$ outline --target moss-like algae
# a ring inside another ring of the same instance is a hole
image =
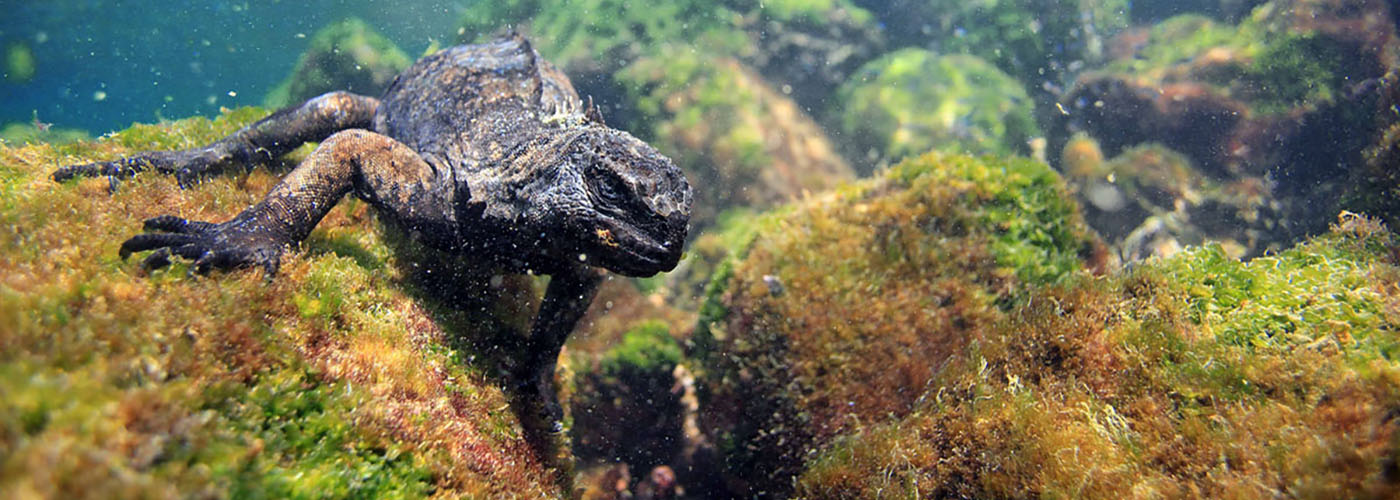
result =
[[[1394,362],[1400,306],[1398,239],[1371,219],[1345,213],[1332,232],[1285,252],[1244,263],[1226,257],[1219,247],[1197,248],[1105,278],[1084,277],[1034,292],[1028,303],[974,343],[934,380],[916,411],[896,422],[860,428],[816,455],[798,481],[799,496],[1006,497],[1101,498],[1202,497],[1393,498],[1400,489],[1392,470],[1400,451],[1392,411],[1400,402],[1400,367]]]
[[[636,108],[633,129],[685,167],[697,195],[691,224],[701,228],[712,224],[719,210],[737,207],[760,208],[795,199],[804,192],[821,192],[855,176],[820,127],[789,98],[768,87],[759,76],[733,59],[711,57],[684,50],[662,50],[659,55],[643,58],[618,73],[617,78],[628,88]]]
[[[759,231],[743,257],[722,266],[711,283],[694,341],[705,368],[702,418],[720,445],[740,494],[782,494],[806,457],[807,450],[851,428],[909,413],[940,365],[1001,318],[1034,284],[1053,283],[1084,268],[1098,245],[1083,224],[1059,177],[1046,165],[1022,159],[995,159],[933,153],[908,160],[876,179],[807,200]]]
[[[622,462],[634,470],[646,471],[655,466],[670,464],[677,460],[682,440],[682,429],[680,396],[672,391],[675,382],[672,372],[684,359],[680,343],[672,336],[667,325],[659,321],[647,321],[626,332],[620,343],[593,362],[582,361],[580,372],[575,378],[579,387],[573,402],[573,443],[576,454],[584,461]]]
[[[234,271],[205,278],[186,276],[184,263],[146,274],[116,256],[120,241],[140,231],[140,220],[166,212],[201,220],[225,220],[258,199],[277,179],[260,169],[214,179],[182,191],[171,178],[147,173],[122,182],[112,194],[107,179],[85,179],[58,185],[47,177],[55,166],[111,158],[142,149],[175,149],[206,143],[266,115],[266,111],[243,108],[211,120],[200,118],[133,127],[93,142],[0,147],[0,324],[0,487],[0,497],[123,497],[409,497],[560,496],[558,477],[531,448],[500,384],[491,335],[467,318],[449,322],[413,280],[405,278],[400,253],[392,252],[363,202],[345,202],[326,217],[300,251],[289,254],[276,278],[266,282],[258,270]]]
[[[867,163],[891,162],[932,149],[956,152],[987,153],[1024,152],[1028,150],[1027,141],[1039,132],[1032,115],[1033,104],[1020,83],[988,63],[974,56],[962,54],[939,56],[926,50],[909,48],[894,52],[861,67],[839,91],[841,129],[850,138],[856,157],[867,157]]]

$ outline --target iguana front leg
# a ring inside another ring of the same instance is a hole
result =
[[[532,327],[524,362],[517,370],[517,384],[530,388],[523,396],[532,391],[541,405],[543,416],[555,432],[560,429],[563,412],[558,400],[553,382],[557,359],[566,340],[589,307],[605,272],[597,268],[575,265],[552,276]]]
[[[187,187],[208,176],[216,175],[233,167],[249,168],[258,163],[270,162],[307,142],[321,141],[340,130],[370,127],[379,104],[378,99],[342,92],[331,92],[306,101],[299,105],[283,109],[220,140],[205,146],[186,150],[141,152],[121,159],[62,167],[53,173],[53,179],[60,182],[79,176],[107,176],[113,179],[125,178],[147,169],[176,176],[182,187]]]
[[[452,221],[451,206],[453,191],[430,186],[452,186],[453,182],[436,179],[437,172],[408,147],[386,136],[363,130],[350,130],[337,133],[326,140],[303,162],[281,180],[263,200],[224,223],[190,221],[167,215],[145,221],[146,231],[159,231],[136,235],[122,244],[120,253],[124,258],[133,252],[156,250],[143,263],[148,269],[167,266],[171,254],[195,260],[193,271],[202,273],[215,268],[262,266],[270,275],[277,270],[284,249],[305,239],[320,220],[344,195],[354,189],[364,198],[407,223]]]

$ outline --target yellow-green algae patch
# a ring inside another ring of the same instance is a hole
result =
[[[469,362],[476,352],[462,350],[469,322],[423,302],[387,245],[362,202],[346,202],[330,213],[304,247],[288,256],[275,279],[265,280],[260,271],[237,271],[205,277],[187,276],[184,263],[147,274],[116,256],[119,242],[140,231],[142,219],[166,213],[202,220],[225,220],[255,201],[277,180],[263,170],[216,179],[182,191],[170,177],[140,174],[110,193],[107,178],[56,184],[48,176],[56,166],[111,158],[142,149],[172,149],[203,144],[267,114],[262,110],[242,108],[212,120],[200,118],[133,127],[93,142],[0,147],[0,498],[161,497],[559,497],[556,474],[532,452],[491,368]]]
[[[815,455],[797,484],[800,497],[1116,498],[1395,498],[1400,489],[1395,467],[1400,451],[1395,412],[1400,406],[1400,365],[1396,361],[1400,315],[1400,240],[1371,219],[1345,213],[1332,232],[1284,252],[1241,263],[1215,246],[1196,248],[1107,277],[1082,277],[1032,293],[1026,304],[969,347],[934,380],[915,412],[895,422],[859,428]]]
[[[709,288],[694,340],[705,371],[702,420],[722,451],[732,482],[743,495],[783,494],[813,447],[851,429],[905,415],[913,409],[941,365],[1002,318],[1033,284],[1054,282],[1094,264],[1101,245],[1083,223],[1060,178],[1046,165],[1029,160],[932,153],[909,159],[877,178],[804,201],[776,215],[760,218],[745,254],[720,266]]]

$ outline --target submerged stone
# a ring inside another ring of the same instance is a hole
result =
[[[1039,133],[1032,116],[1033,105],[1020,83],[983,60],[967,55],[940,56],[921,49],[902,49],[862,66],[840,89],[837,98],[840,129],[854,158],[859,158],[863,171],[932,149],[978,153],[1015,153],[1029,151],[1028,141]]]
[[[808,457],[807,451],[855,428],[905,415],[918,405],[938,369],[1024,300],[1026,291],[1036,284],[1056,282],[1084,269],[1100,266],[1101,248],[1081,219],[1060,178],[1045,165],[1028,160],[983,158],[932,153],[907,160],[878,178],[817,196],[759,220],[746,250],[715,273],[694,339],[702,370],[701,423],[722,454],[734,495],[783,494]]]
[[[619,73],[619,77],[634,94],[636,129],[661,151],[675,158],[693,181],[696,199],[692,225],[706,228],[725,210],[740,208],[762,208],[797,199],[805,193],[822,192],[854,177],[854,171],[835,150],[825,132],[789,97],[770,86],[763,78],[736,60],[710,57],[679,49],[643,59]]]

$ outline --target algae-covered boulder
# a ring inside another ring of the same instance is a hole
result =
[[[361,19],[349,18],[323,28],[314,34],[306,51],[302,55],[292,73],[268,94],[264,101],[266,106],[276,108],[291,105],[331,91],[342,90],[364,95],[377,96],[384,90],[397,74],[410,65],[412,61],[399,47]]]
[[[902,49],[862,66],[838,92],[836,112],[840,118],[840,129],[853,150],[853,157],[863,158],[866,166],[895,161],[905,156],[933,149],[979,153],[1028,152],[1027,140],[1039,133],[1032,115],[1033,105],[1021,84],[985,61],[969,55],[938,55],[922,49]]]
[[[121,183],[113,194],[106,178],[56,184],[48,177],[54,166],[106,159],[139,150],[191,147],[221,137],[267,114],[262,110],[233,110],[212,121],[200,118],[134,127],[93,142],[0,147],[0,326],[0,498],[167,497],[559,497],[564,491],[550,451],[535,452],[502,387],[501,360],[516,355],[509,332],[526,322],[535,291],[528,282],[488,279],[477,301],[446,300],[414,277],[415,269],[390,249],[362,202],[348,201],[329,213],[300,251],[289,253],[275,279],[267,280],[256,269],[190,277],[184,263],[149,273],[118,257],[118,244],[140,229],[142,219],[166,213],[207,220],[225,220],[258,199],[277,180],[263,171],[211,180],[183,190],[172,177],[144,173]]]
[[[1083,74],[1061,100],[1065,130],[1086,132],[1101,143],[1109,157],[1144,143],[1160,143],[1187,156],[1200,172],[1219,183],[1265,185],[1265,203],[1279,208],[1264,224],[1273,228],[1273,240],[1290,241],[1325,230],[1329,216],[1345,206],[1339,203],[1356,190],[1355,175],[1363,163],[1363,151],[1379,134],[1378,127],[1392,111],[1379,104],[1377,85],[1400,46],[1388,6],[1377,0],[1276,0],[1260,6],[1236,26],[1197,15],[1184,15],[1165,20],[1146,31],[1124,34],[1123,49],[1105,68]]]
[[[798,494],[808,497],[991,498],[1396,498],[1400,489],[1394,467],[1400,455],[1395,409],[1400,406],[1400,340],[1399,239],[1372,220],[1345,213],[1332,232],[1282,253],[1243,263],[1227,257],[1219,247],[1200,247],[1105,278],[1082,278],[1033,292],[1025,304],[958,354],[933,381],[913,412],[895,422],[861,427],[814,455],[798,482]]]
[[[681,395],[671,391],[676,382],[673,373],[683,359],[682,347],[663,322],[651,321],[639,325],[628,332],[617,345],[596,358],[576,363],[575,390],[571,403],[573,451],[582,461],[623,462],[632,470],[645,471],[656,466],[676,463],[683,439]]]
[[[1364,151],[1365,165],[1356,174],[1356,187],[1344,203],[1350,207],[1380,216],[1391,228],[1400,225],[1400,167],[1400,115],[1382,113],[1377,128],[1383,130],[1375,139],[1374,143]],[[1400,68],[1392,68],[1384,79],[1379,105],[1387,109],[1400,109]]]
[[[747,0],[721,2],[636,0],[512,0],[500,2],[482,2],[468,8],[463,18],[458,41],[471,42],[499,31],[504,24],[529,34],[540,53],[570,74],[583,95],[594,95],[603,105],[625,107],[609,77],[633,62],[669,49],[698,51],[702,57],[738,58],[808,107],[817,107],[858,65],[875,56],[884,45],[874,18],[847,0],[789,0],[774,2]]]
[[[701,417],[707,431],[723,454],[734,495],[782,495],[809,456],[807,451],[851,429],[905,415],[919,404],[939,368],[1004,317],[1008,307],[1021,302],[1028,286],[1056,281],[1096,263],[1100,247],[1084,224],[1058,175],[1041,163],[1020,159],[1004,160],[932,153],[905,161],[879,178],[831,192],[774,213],[760,222],[746,253],[715,274],[693,341],[703,365]]]
[[[763,207],[795,199],[805,192],[821,192],[855,176],[852,169],[836,151],[823,131],[793,100],[768,86],[762,78],[733,59],[707,57],[690,51],[677,50],[642,59],[618,75],[633,95],[636,109],[633,130],[671,157],[686,170],[697,197],[691,223],[699,228],[711,224],[719,212],[736,207]]]
[[[1128,26],[1128,9],[1134,3],[1127,0],[980,0],[958,1],[892,0],[859,0],[858,4],[870,10],[888,32],[891,45],[897,47],[923,47],[942,54],[969,54],[990,62],[1002,71],[1019,80],[1036,101],[1038,118],[1046,121],[1058,112],[1053,105],[1053,98],[1064,84],[1083,68],[1100,64],[1104,58],[1107,39]]]
[[[1071,139],[1064,148],[1061,161],[1067,177],[1081,201],[1087,221],[1102,235],[1124,261],[1138,260],[1152,256],[1168,256],[1188,245],[1200,245],[1209,241],[1220,244],[1232,257],[1252,257],[1290,247],[1288,233],[1269,227],[1277,220],[1276,205],[1269,203],[1269,189],[1262,178],[1221,179],[1202,172],[1189,158],[1160,144],[1148,143],[1128,148],[1114,158],[1105,160],[1097,142],[1081,133]]]

